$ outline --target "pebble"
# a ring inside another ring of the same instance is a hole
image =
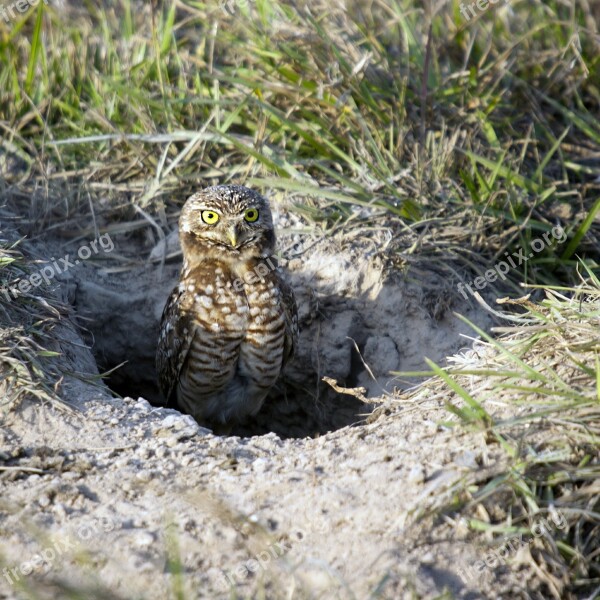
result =
[[[190,465],[194,460],[194,459],[193,455],[189,454],[184,456],[179,460],[179,464],[184,467]]]
[[[137,480],[138,480],[145,483],[150,481],[153,477],[153,475],[151,471],[147,470],[142,470],[138,472],[137,472],[135,476]]]
[[[140,572],[146,572],[150,573],[155,574],[157,569],[156,565],[148,561],[145,562],[140,564],[136,566],[136,569]]]
[[[180,435],[176,435],[169,437],[166,441],[166,445],[170,448],[172,448],[178,445],[180,441]],[[157,451],[157,457],[158,455],[158,449]]]
[[[169,455],[170,453],[169,449],[164,446],[160,446],[156,449],[155,453],[156,457],[160,459],[165,457]],[[167,441],[167,445],[169,445],[169,441]]]
[[[113,463],[113,466],[118,469],[121,469],[125,467],[129,464],[129,460],[126,456],[117,460]]]
[[[169,415],[161,421],[161,427],[166,428],[171,428],[180,429],[185,426],[182,422],[182,417],[178,415]]]
[[[51,501],[47,494],[42,494],[38,499],[38,504],[43,508],[44,508],[48,507],[51,503]]]
[[[263,473],[271,469],[272,465],[272,461],[265,458],[256,458],[252,463],[252,469],[256,472]]]
[[[470,450],[466,450],[455,459],[454,462],[456,465],[465,467],[471,469],[478,469],[479,465],[477,459],[477,454]]]
[[[150,448],[146,446],[141,446],[136,450],[136,454],[138,454],[139,455],[141,459],[146,460],[150,458],[154,455],[154,451]]]
[[[54,508],[55,515],[59,516],[60,518],[64,520],[68,515],[70,511],[63,503],[57,503]]]
[[[425,480],[425,472],[424,468],[420,465],[414,465],[409,472],[407,480],[411,483],[423,483]]]
[[[144,439],[152,438],[152,434],[150,429],[148,428],[146,423],[143,424],[145,425],[136,427],[135,432],[135,436],[139,438]]]
[[[149,531],[141,531],[136,533],[134,539],[134,543],[137,547],[146,548],[154,544],[155,538],[153,534]]]
[[[146,412],[152,411],[152,407],[148,401],[141,397],[140,396],[134,404],[133,407],[136,410],[140,410]]]
[[[127,479],[126,479],[122,482],[121,486],[121,490],[126,493],[131,491],[133,490],[133,486],[131,481]]]

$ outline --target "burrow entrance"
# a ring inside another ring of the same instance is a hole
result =
[[[329,377],[344,387],[365,387],[367,398],[374,399],[408,384],[397,379],[389,372],[423,370],[424,355],[438,362],[467,344],[461,333],[471,335],[471,329],[453,314],[456,309],[482,328],[489,326],[488,316],[475,306],[469,306],[457,296],[435,270],[420,272],[416,277],[385,268],[385,259],[373,251],[373,241],[369,240],[369,251],[360,245],[321,240],[301,255],[283,256],[280,262],[296,294],[300,317],[300,343],[293,361],[257,416],[232,431],[233,435],[248,436],[274,432],[283,438],[314,436],[363,421],[376,405],[349,395],[335,392],[322,378]],[[172,249],[178,247],[175,233],[164,245],[151,252],[132,248],[132,256],[143,256],[136,265],[100,268],[84,265],[71,273],[71,299],[101,372],[113,370],[106,382],[119,396],[143,397],[158,406],[164,402],[157,388],[154,358],[160,319],[166,299],[178,279],[181,257]],[[123,254],[124,243],[115,242]]]

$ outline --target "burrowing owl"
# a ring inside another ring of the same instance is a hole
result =
[[[179,221],[179,232],[184,261],[179,284],[170,295],[163,313],[156,358],[160,386],[165,397],[202,423],[221,429],[223,424],[232,424],[257,413],[286,363],[291,357],[297,341],[297,309],[292,289],[279,276],[274,255],[275,237],[269,203],[260,194],[241,186],[214,186],[192,195],[185,203]]]

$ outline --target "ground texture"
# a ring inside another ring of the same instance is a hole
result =
[[[154,406],[142,397],[115,398],[104,385],[89,380],[97,370],[95,358],[71,321],[78,317],[99,361],[110,367],[128,359],[130,363],[116,383],[130,390],[142,385],[152,397],[152,351],[161,305],[177,275],[178,262],[132,268],[120,279],[114,268],[82,265],[58,277],[54,293],[75,304],[73,317],[63,316],[53,335],[63,377],[56,386],[66,405],[26,401],[4,416],[0,440],[0,549],[5,567],[0,582],[2,596],[68,597],[71,586],[85,597],[166,598],[182,593],[191,598],[267,597],[354,598],[436,597],[447,590],[457,597],[474,598],[511,589],[513,577],[492,568],[474,569],[484,551],[468,541],[466,525],[460,521],[433,519],[429,515],[468,474],[493,467],[498,458],[480,433],[459,434],[442,425],[449,417],[442,399],[429,392],[402,395],[403,381],[388,372],[421,368],[425,353],[438,359],[471,343],[459,334],[470,330],[452,314],[453,301],[433,291],[434,272],[419,282],[387,274],[382,259],[355,245],[317,241],[306,251],[288,244],[295,257],[281,255],[301,305],[302,341],[296,362],[259,419],[242,436],[218,437],[175,410]],[[330,377],[343,386],[363,386],[357,397],[335,392],[321,378]],[[482,324],[490,320],[472,306],[464,306]],[[51,247],[56,256],[70,251],[68,245]],[[33,248],[42,255],[42,241]]]

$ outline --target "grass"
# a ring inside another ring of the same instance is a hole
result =
[[[538,303],[525,299],[510,302],[525,311],[519,317],[520,323],[496,328],[497,338],[478,330],[483,340],[455,366],[445,369],[432,364],[433,377],[425,386],[445,399],[446,407],[456,418],[445,425],[466,427],[483,435],[491,451],[498,446],[503,457],[494,468],[471,472],[466,480],[448,490],[444,498],[437,498],[432,510],[454,517],[465,516],[472,531],[484,533],[491,548],[497,548],[512,535],[520,533],[532,538],[541,519],[554,515],[554,522],[565,522],[530,544],[528,561],[535,565],[543,598],[596,597],[600,589],[600,504],[598,493],[600,438],[600,337],[597,332],[600,321],[600,281],[592,275],[576,289],[545,289],[545,299]],[[513,556],[512,566],[518,569],[519,561]]]
[[[54,329],[67,308],[55,301],[44,299],[32,293],[19,294],[15,295],[8,291],[26,278],[31,262],[20,250],[19,241],[3,239],[0,231],[0,324],[0,420],[25,399],[33,397],[42,402],[51,402],[57,400],[57,392],[54,386],[60,379],[61,375],[54,360],[58,356],[54,342],[55,338]]]
[[[500,255],[510,247],[525,246],[531,237],[551,229],[560,208],[574,212],[568,219],[569,244],[555,268],[573,266],[575,253],[597,256],[594,217],[600,207],[591,179],[600,173],[593,157],[600,143],[600,131],[592,110],[600,99],[593,78],[599,71],[594,32],[587,29],[591,16],[579,8],[572,13],[558,3],[529,3],[466,23],[458,12],[458,3],[435,14],[414,8],[410,2],[381,3],[368,11],[359,1],[325,18],[270,0],[234,4],[230,15],[216,4],[193,2],[156,8],[122,1],[100,8],[90,5],[60,13],[43,5],[5,31],[1,44],[4,150],[20,167],[5,170],[8,183],[18,181],[66,196],[63,211],[90,210],[81,197],[85,192],[108,195],[112,217],[123,218],[133,204],[145,210],[174,210],[193,189],[214,182],[238,181],[292,197],[318,224],[347,220],[363,208],[363,222],[380,213],[418,226],[434,217],[459,218],[462,227],[471,231],[470,245],[452,250]],[[547,252],[528,265],[528,279],[550,278]],[[431,23],[430,53],[426,53],[428,31],[424,23]]]
[[[534,556],[550,594],[598,590],[597,519],[593,480],[597,475],[598,440],[595,423],[600,384],[597,332],[600,241],[600,88],[600,43],[597,7],[586,0],[501,3],[468,21],[461,17],[459,0],[441,4],[403,0],[349,1],[346,9],[315,1],[303,6],[279,1],[142,3],[118,0],[57,7],[43,4],[7,23],[0,19],[0,205],[31,218],[34,232],[61,225],[83,235],[101,225],[156,236],[156,228],[174,222],[184,198],[199,187],[215,183],[240,182],[268,192],[276,201],[285,197],[312,227],[319,229],[389,227],[393,233],[391,263],[410,272],[410,255],[449,264],[448,278],[469,280],[560,225],[568,236],[563,244],[552,242],[507,275],[515,292],[521,282],[551,289],[540,303],[524,300],[514,307],[526,321],[501,331],[503,338],[486,343],[503,368],[479,366],[470,372],[435,368],[435,385],[447,388],[449,411],[468,427],[484,431],[506,451],[508,469],[491,479],[468,486],[455,508],[505,506],[484,528],[515,522],[531,527],[539,513],[554,503],[568,515],[570,528],[550,549],[547,544]],[[53,311],[31,296],[6,305],[0,297],[2,385],[11,385],[12,401],[26,393],[50,398],[51,357],[45,347]],[[0,276],[4,284],[27,270],[28,262],[12,243],[2,242]],[[402,247],[402,232],[408,227],[419,240],[410,248]],[[491,395],[507,404],[499,416],[486,405]],[[483,397],[468,382],[490,380]]]

